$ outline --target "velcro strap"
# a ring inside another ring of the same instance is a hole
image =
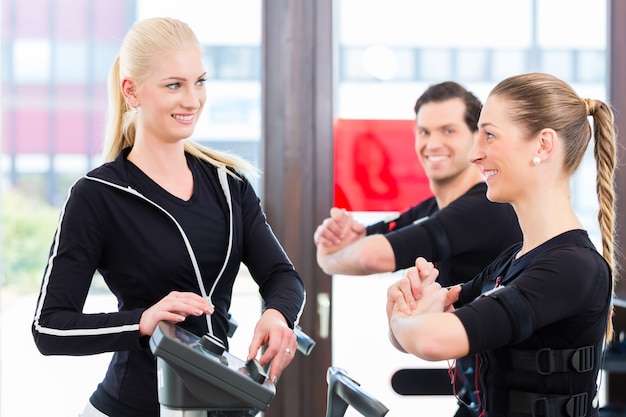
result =
[[[532,311],[517,287],[512,285],[497,288],[503,290],[492,293],[488,296],[499,301],[506,311],[513,325],[513,338],[512,342],[519,342],[526,339],[532,334],[534,327],[534,323]]]
[[[535,350],[518,350],[514,349],[510,351],[512,365],[513,369],[536,372],[542,375],[548,375],[557,372],[569,372],[573,370],[579,373],[591,371],[594,367],[594,345],[573,349],[564,349],[558,350],[546,348]]]
[[[532,417],[584,417],[587,415],[588,401],[588,395],[586,392],[569,396],[556,396],[516,391],[511,391],[509,401],[511,414]]]

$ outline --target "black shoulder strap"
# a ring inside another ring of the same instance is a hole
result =
[[[434,242],[437,249],[437,259],[446,259],[450,257],[451,251],[451,245],[447,235],[444,231],[435,213],[435,214],[431,216],[425,221],[420,224],[429,232],[429,233]]]
[[[505,287],[499,287],[498,291],[491,292],[488,296],[498,301],[503,306],[509,317],[514,325],[513,341],[518,342],[524,340],[529,337],[532,333],[534,326],[533,316],[530,307],[516,286],[507,286]]]

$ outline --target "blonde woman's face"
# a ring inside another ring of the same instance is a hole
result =
[[[139,105],[139,109],[137,121],[138,132],[142,131],[145,137],[167,142],[177,141],[188,138],[192,135],[206,101],[206,92],[205,88],[206,72],[203,65],[201,52],[194,48],[176,51],[159,56],[154,62],[151,73],[147,77],[136,89],[136,94]]]

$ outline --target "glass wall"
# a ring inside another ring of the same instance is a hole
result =
[[[208,101],[193,138],[214,148],[235,151],[262,168],[261,123],[261,0],[2,0],[2,90],[1,170],[2,174],[2,233],[0,289],[0,415],[76,416],[102,376],[110,355],[87,357],[44,357],[36,350],[29,331],[37,292],[59,210],[69,186],[87,170],[99,164],[106,104],[106,76],[124,34],[135,20],[156,15],[179,17],[192,25],[205,47]],[[606,3],[602,0],[436,0],[335,0],[337,48],[335,106],[337,124],[350,134],[367,125],[366,135],[399,137],[402,159],[383,160],[373,150],[365,167],[382,160],[390,167],[386,175],[399,181],[395,189],[376,187],[375,174],[369,191],[376,208],[364,210],[355,203],[357,214],[366,224],[428,194],[412,149],[413,103],[428,85],[450,79],[460,82],[483,99],[496,82],[512,74],[531,71],[548,71],[569,81],[583,96],[606,98]],[[448,367],[445,363],[424,363],[394,350],[387,341],[384,302],[386,288],[397,276],[388,274],[365,277],[333,277],[334,306],[349,306],[349,310],[333,312],[333,365],[343,368],[390,409],[389,417],[420,413],[435,417],[450,417],[457,406],[452,398],[402,398],[391,391],[389,380],[395,369],[407,367]],[[595,169],[592,161],[584,163],[574,180],[572,196],[578,212],[597,241],[596,211],[595,192]],[[245,278],[238,281],[232,313],[235,319],[258,314],[260,305],[254,284]],[[115,301],[96,280],[85,311],[108,311],[116,308]],[[234,354],[245,357],[251,329],[246,327],[249,320],[238,320],[240,326],[231,344]],[[364,181],[336,185],[363,194]],[[355,311],[361,312],[358,320],[345,320]],[[354,287],[359,288],[359,297],[354,297]],[[349,408],[347,416],[358,414]]]
[[[336,108],[335,165],[335,204],[357,211],[356,215],[366,224],[382,218],[390,211],[399,211],[417,203],[430,194],[413,148],[413,107],[417,98],[431,84],[451,80],[461,83],[483,100],[494,85],[505,77],[519,73],[538,71],[551,73],[569,82],[581,96],[606,100],[607,93],[607,6],[605,1],[567,0],[439,0],[337,0],[336,34],[338,55],[335,97]],[[361,277],[333,276],[333,364],[347,370],[352,377],[390,409],[389,416],[424,415],[439,417],[451,417],[457,408],[454,397],[402,397],[392,391],[389,378],[400,368],[449,367],[447,362],[426,362],[397,351],[388,343],[386,316],[384,312],[386,288],[400,277],[400,273]],[[572,183],[572,197],[577,212],[598,246],[600,239],[597,223],[597,202],[595,198],[595,164],[590,152]],[[359,164],[354,155],[346,151],[343,141],[361,144],[359,153],[368,154],[368,164]],[[378,178],[378,192],[373,192],[371,183],[363,178]],[[359,416],[356,411],[348,409],[347,416]],[[395,199],[378,197],[395,194]],[[363,166],[368,166],[370,170],[363,174]],[[392,177],[396,182],[382,181]],[[353,288],[359,288],[357,298]]]
[[[0,263],[0,416],[43,415],[54,417],[77,416],[104,373],[110,354],[85,357],[44,357],[36,350],[30,331],[39,286],[60,208],[72,183],[83,174],[100,163],[106,104],[106,78],[122,38],[130,26],[138,19],[155,16],[177,17],[189,23],[204,46],[207,74],[207,102],[193,139],[214,148],[235,152],[262,168],[261,139],[261,4],[260,0],[98,0],[2,0],[2,136],[1,155],[2,189],[2,255]],[[256,286],[244,271],[235,288],[237,294],[231,312],[240,325],[231,342],[233,353],[245,357],[252,331],[249,318],[260,314],[261,307]],[[89,312],[111,311],[117,308],[115,300],[96,276],[85,310]]]

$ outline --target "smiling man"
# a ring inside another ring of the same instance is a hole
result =
[[[415,150],[428,178],[433,196],[395,217],[367,226],[360,224],[345,209],[331,208],[329,217],[315,230],[314,239],[317,249],[317,263],[328,274],[364,275],[390,272],[414,266],[416,258],[421,256],[434,263],[440,271],[438,282],[443,286],[449,286],[470,280],[508,247],[522,240],[521,233],[515,213],[510,205],[491,202],[486,197],[487,187],[479,170],[469,162],[468,156],[478,129],[477,125],[482,105],[478,98],[457,83],[448,81],[430,86],[415,103],[416,124]],[[457,362],[457,394],[460,403],[471,403],[475,400],[473,384],[473,362],[466,358]],[[478,415],[471,404],[470,408],[460,405],[455,417]]]
[[[510,205],[491,202],[486,198],[486,185],[480,171],[469,162],[468,155],[477,131],[477,123],[482,106],[477,97],[455,82],[448,81],[430,86],[415,103],[416,124],[415,150],[427,176],[433,196],[397,216],[366,227],[354,220],[349,212],[336,208],[331,208],[330,215],[317,229],[314,235],[319,266],[328,274],[364,275],[394,271],[414,266],[416,257],[421,256],[435,263],[440,271],[439,281],[443,287],[470,280],[505,249],[521,240],[521,234],[515,214]]]

